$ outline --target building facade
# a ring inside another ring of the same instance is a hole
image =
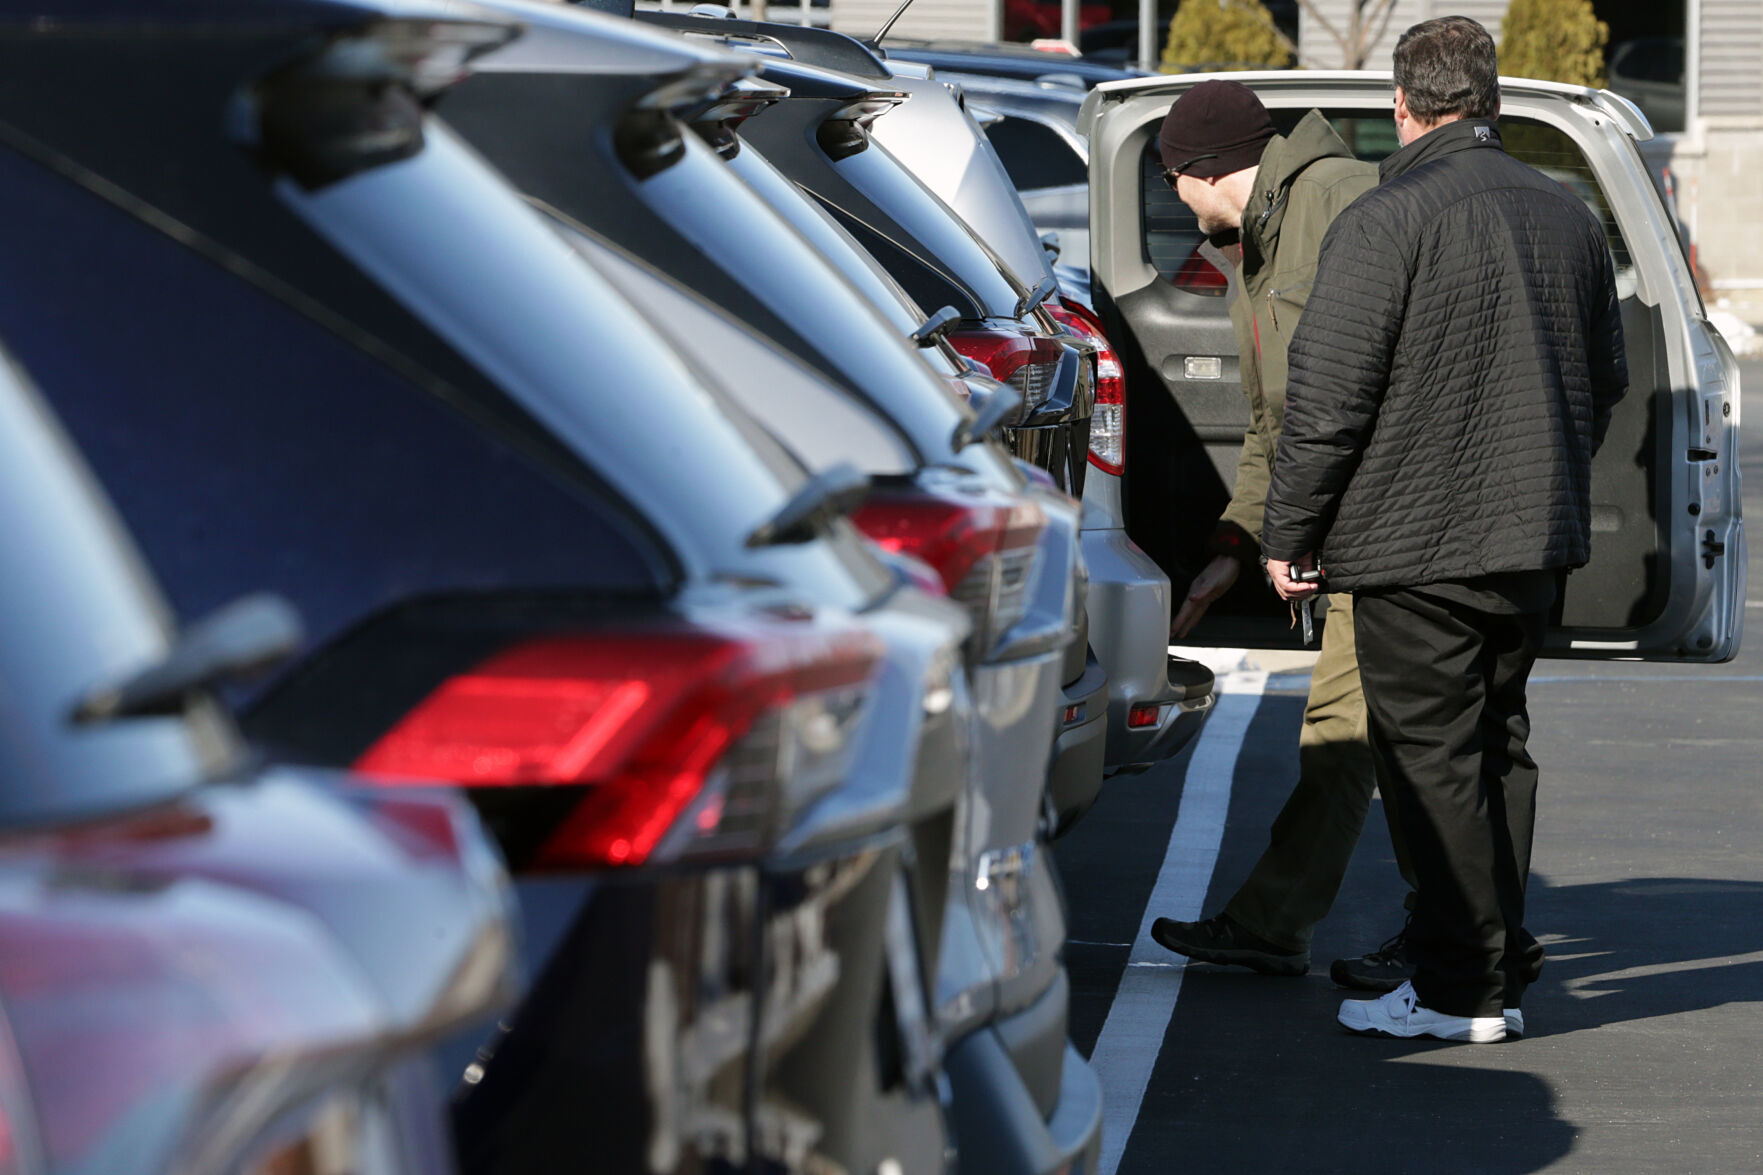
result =
[[[1679,211],[1708,293],[1763,304],[1763,174],[1763,0],[1685,0],[1683,7],[1684,70],[1683,131],[1662,134],[1646,154],[1669,167]],[[1368,30],[1364,69],[1389,70],[1395,39],[1410,25],[1436,16],[1460,14],[1479,20],[1498,40],[1507,0],[1396,0],[1386,22]],[[1300,18],[1300,62],[1310,68],[1342,68],[1347,60],[1341,41],[1352,25],[1352,9],[1362,0],[1309,0]],[[1608,4],[1594,1],[1601,14]]]
[[[998,0],[914,0],[891,30],[891,35],[916,39],[1000,40],[1002,36],[1003,4]],[[853,36],[866,39],[874,36],[898,8],[901,0],[831,0],[830,27]]]

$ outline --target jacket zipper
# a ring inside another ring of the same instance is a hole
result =
[[[1276,192],[1270,189],[1266,194],[1268,204],[1258,218],[1257,227],[1264,227],[1267,221],[1283,200],[1286,194],[1283,190]]]
[[[1275,289],[1270,289],[1265,296],[1268,303],[1270,321],[1277,332],[1279,326],[1277,321],[1276,298],[1293,290],[1301,288],[1308,284],[1313,284],[1313,279],[1310,283],[1301,282],[1296,285]]]
[[[1267,205],[1257,219],[1256,226],[1258,231],[1263,228],[1270,217],[1285,197],[1285,190],[1270,190],[1266,192]],[[1276,331],[1278,330],[1277,318],[1273,315],[1271,297],[1273,292],[1269,292],[1269,307],[1270,319]],[[1253,321],[1254,317],[1251,303],[1251,317]]]

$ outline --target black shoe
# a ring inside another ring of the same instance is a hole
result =
[[[1387,941],[1376,951],[1357,958],[1334,960],[1330,968],[1330,978],[1336,985],[1352,989],[1385,993],[1394,991],[1414,976],[1415,968],[1408,954],[1406,939],[1408,926],[1405,922],[1403,929]]]
[[[1224,914],[1199,922],[1186,922],[1163,918],[1156,919],[1151,929],[1153,939],[1167,949],[1196,961],[1225,965],[1243,966],[1263,974],[1286,976],[1303,976],[1309,971],[1309,952],[1289,952],[1253,934]]]

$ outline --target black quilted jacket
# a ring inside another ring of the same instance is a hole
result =
[[[1287,407],[1266,509],[1263,550],[1287,560],[1318,549],[1333,589],[1419,585],[1502,572],[1578,566],[1589,558],[1589,464],[1628,380],[1612,266],[1602,225],[1573,190],[1506,155],[1492,123],[1466,119],[1437,128],[1384,161],[1381,183],[1338,216],[1323,243],[1316,284],[1291,344]]]

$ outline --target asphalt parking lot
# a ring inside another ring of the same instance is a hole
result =
[[[1746,511],[1752,527],[1745,650],[1730,664],[1711,667],[1543,661],[1532,676],[1533,749],[1544,771],[1528,920],[1551,958],[1525,1003],[1527,1037],[1486,1048],[1354,1038],[1333,1020],[1343,994],[1326,978],[1329,959],[1372,949],[1401,926],[1401,884],[1376,810],[1332,914],[1316,931],[1311,974],[1296,981],[1198,965],[1189,968],[1141,937],[1152,913],[1187,918],[1216,912],[1253,863],[1295,774],[1297,729],[1307,683],[1301,666],[1235,680],[1243,692],[1223,699],[1205,738],[1178,759],[1142,776],[1112,782],[1089,817],[1056,849],[1071,904],[1072,1039],[1095,1060],[1110,1100],[1101,1175],[1181,1171],[1526,1172],[1763,1171],[1763,607],[1763,436],[1763,361],[1743,364],[1750,435],[1742,443]]]

